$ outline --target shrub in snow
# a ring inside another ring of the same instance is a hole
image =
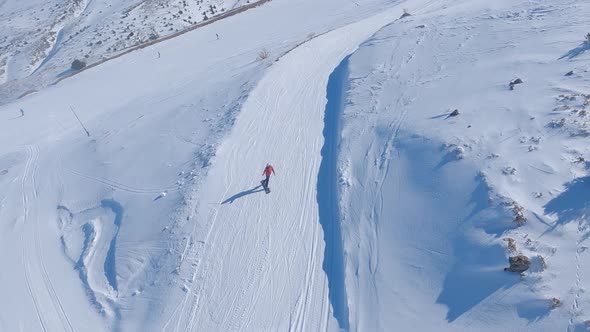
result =
[[[538,258],[541,264],[541,268],[543,272],[544,271],[547,269],[547,265],[546,261],[544,257],[540,255],[538,255]]]
[[[589,32],[586,36],[586,42],[590,43],[590,34]]]
[[[516,171],[516,168],[510,166],[506,166],[502,171],[503,174],[506,175],[514,175]]]
[[[405,10],[404,8],[403,13],[400,18],[401,19],[405,18],[406,17],[411,16],[411,15],[406,8]]]
[[[464,158],[465,149],[463,147],[459,146],[455,146],[453,150],[453,152],[456,158],[459,159],[459,160]]]
[[[577,156],[579,157],[573,162],[576,163],[585,163],[585,158],[581,156]]]
[[[520,84],[524,83],[523,82],[520,78],[519,78],[512,80],[509,84],[510,91],[511,90],[513,90],[515,85]]]
[[[564,118],[557,120],[552,120],[547,126],[550,128],[555,128],[553,129],[562,128],[566,123],[566,119]]]
[[[261,50],[258,54],[258,59],[261,60],[267,59],[269,56],[269,52],[265,49]]]
[[[489,159],[494,159],[499,158],[499,154],[493,153],[492,153],[486,157]]]
[[[521,206],[515,205],[514,209],[513,207],[513,212],[515,213],[515,217],[514,222],[519,226],[521,226],[525,224],[527,220],[526,216],[524,214],[524,210]]]
[[[79,70],[85,67],[86,67],[86,63],[80,60],[77,59],[73,61],[71,65],[71,69],[75,70]]]
[[[504,238],[503,240],[507,242],[507,249],[509,253],[515,253],[517,250],[516,245],[516,241],[512,238]]]
[[[567,76],[572,76],[574,73],[574,71],[572,70],[568,72],[564,75]]]
[[[510,266],[504,269],[505,271],[521,273],[529,269],[531,265],[531,261],[530,258],[524,255],[516,255],[518,256],[509,257],[509,262]]]
[[[514,201],[509,201],[504,203],[506,206],[510,207],[514,215],[514,221],[518,226],[522,226],[525,222],[526,223],[527,219],[524,213],[524,208]],[[527,241],[530,240],[529,238]]]
[[[550,307],[551,309],[555,309],[561,306],[561,302],[559,298],[554,297],[550,299],[551,303]]]

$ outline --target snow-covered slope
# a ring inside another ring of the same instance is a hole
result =
[[[583,24],[590,6],[567,0],[544,4],[527,1],[414,1],[275,1],[102,64],[0,108],[0,282],[0,330],[96,331],[469,330],[584,330],[588,298],[584,293],[584,275],[589,271],[586,256],[587,159],[588,57]],[[502,271],[517,252],[532,257],[532,267],[522,275]],[[276,167],[268,196],[259,187],[262,169],[268,161]],[[525,82],[508,89],[508,82],[518,77]],[[405,8],[412,16],[399,19]]]
[[[588,235],[586,213],[590,190],[586,185],[588,149],[588,65],[585,18],[590,12],[589,6],[569,1],[555,1],[550,4],[511,1],[492,5],[472,3],[413,17],[388,26],[368,40],[341,67],[347,100],[343,111],[339,172],[347,288],[352,330],[387,330],[393,325],[402,330],[497,330],[501,328],[536,331],[585,330],[585,321],[590,319],[586,308],[590,299],[584,292],[586,276],[590,271],[585,242]],[[510,255],[523,254],[531,258],[532,268],[521,276],[503,271]],[[525,82],[509,89],[509,82],[518,78]],[[554,298],[560,301],[558,308],[552,309]],[[450,116],[456,108],[460,115]]]

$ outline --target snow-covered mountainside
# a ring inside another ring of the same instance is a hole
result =
[[[65,73],[73,57],[88,55],[89,63],[150,38],[151,33],[160,37],[205,19],[195,15],[214,5],[220,12],[250,4],[246,1],[49,2],[0,0],[3,34],[0,41],[0,181],[0,327],[0,331],[443,331],[554,330],[583,331],[590,327],[590,297],[584,292],[590,266],[587,255],[589,185],[590,39],[586,39],[590,5],[579,1],[389,0],[269,1],[183,34],[110,60],[48,86]],[[260,184],[262,170],[268,162],[276,168],[266,195]],[[40,91],[19,98],[29,87]]]
[[[219,15],[255,1],[229,0],[184,0],[180,1],[160,0],[106,1],[78,0],[63,1],[57,0],[48,1],[28,0],[24,1],[4,0],[0,4],[0,103],[5,103],[14,97],[36,91],[70,73],[70,67],[73,61],[77,59],[89,64],[118,54],[134,46],[141,45],[184,30]],[[214,33],[210,38],[217,39]]]

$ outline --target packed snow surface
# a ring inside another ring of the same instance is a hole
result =
[[[0,0],[0,17],[10,18],[0,44],[0,75],[0,171],[0,309],[0,331],[486,331],[509,330],[544,331],[583,331],[590,327],[590,297],[584,290],[589,273],[588,240],[590,101],[590,39],[586,39],[590,4],[578,1],[463,1],[409,0],[299,1],[273,0],[179,36],[118,57],[53,84],[72,54],[66,36],[85,24],[89,26],[70,39],[106,55],[106,39],[96,46],[103,26],[115,24],[114,40],[173,29],[156,14],[174,8],[175,24],[200,5],[228,10],[248,4],[242,1],[152,2],[49,2]],[[531,265],[522,273],[506,271],[510,258],[522,254]],[[260,184],[262,170],[268,162],[275,167],[267,195]],[[137,33],[117,31],[136,21]],[[39,53],[30,53],[30,42],[45,45]],[[25,86],[39,91],[19,98]],[[27,44],[21,36],[37,31]],[[30,18],[49,24],[35,27]]]

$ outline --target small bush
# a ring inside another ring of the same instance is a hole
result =
[[[266,49],[261,50],[258,54],[258,58],[259,60],[263,60],[268,58],[270,54],[269,53]]]
[[[545,259],[542,255],[538,255],[539,260],[541,264],[541,270],[544,271],[547,269],[547,263]]]
[[[550,309],[555,309],[561,306],[561,300],[558,298],[554,297],[550,299],[551,302]]]
[[[400,18],[401,19],[405,18],[406,17],[411,16],[411,15],[406,8],[405,10],[404,8],[403,13]]]
[[[71,69],[76,70],[80,70],[86,67],[86,63],[80,60],[77,59],[73,61],[71,65]]]

